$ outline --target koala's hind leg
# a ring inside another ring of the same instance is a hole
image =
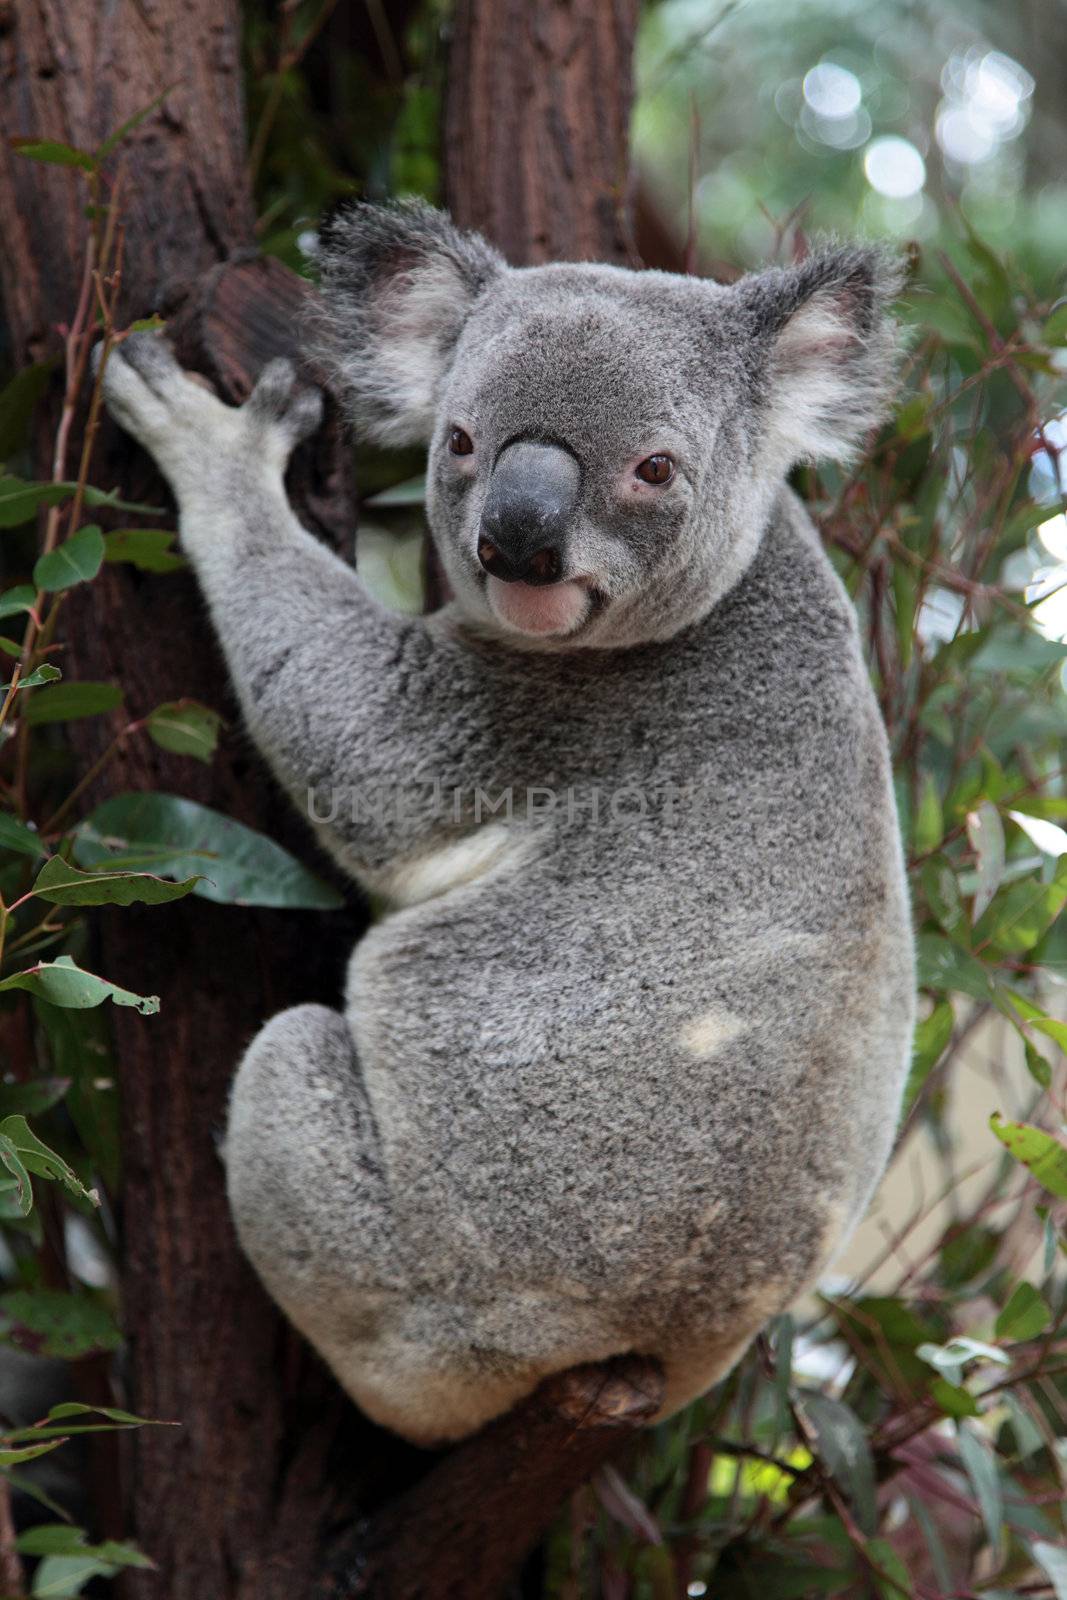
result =
[[[303,1005],[278,1014],[258,1033],[241,1062],[232,1089],[225,1149],[228,1194],[240,1241],[273,1297],[333,1366],[338,1354],[374,1342],[380,1316],[404,1288],[398,1278],[390,1199],[379,1156],[377,1133],[350,1031],[343,1015],[318,1005]]]

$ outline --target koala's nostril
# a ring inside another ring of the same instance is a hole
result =
[[[560,577],[561,562],[559,549],[552,547],[545,547],[533,553],[522,576],[528,581],[545,584],[556,581]]]
[[[492,540],[484,539],[478,545],[479,561],[486,572],[505,581],[510,581],[518,576],[514,571],[510,563]]]
[[[548,546],[540,548],[527,557],[517,552],[506,553],[492,540],[484,537],[479,543],[477,553],[483,569],[490,575],[506,582],[524,582],[534,586],[554,583],[560,578],[562,567],[561,551],[556,547]]]

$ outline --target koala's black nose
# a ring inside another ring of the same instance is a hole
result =
[[[494,467],[482,516],[478,555],[483,568],[491,575],[507,582],[521,581],[533,585],[551,584],[563,575],[565,539],[578,496],[580,472],[576,459],[561,447],[529,441],[519,441],[503,449]]]

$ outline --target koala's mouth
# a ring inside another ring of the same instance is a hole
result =
[[[489,575],[486,585],[488,603],[496,619],[509,629],[531,637],[559,637],[573,635],[589,619],[597,605],[597,595],[589,578],[581,577],[545,585],[532,585],[519,581],[509,583]]]

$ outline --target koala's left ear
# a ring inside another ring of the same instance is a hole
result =
[[[767,441],[789,466],[799,459],[847,459],[871,428],[883,420],[894,386],[902,335],[889,310],[904,281],[904,264],[897,256],[878,246],[824,246],[793,267],[762,272],[737,286],[751,331],[763,353],[760,387],[766,398]]]
[[[322,284],[322,306],[315,316],[317,352],[349,398],[354,421],[362,434],[389,445],[427,443],[432,433],[441,385],[467,316],[480,294],[507,264],[481,236],[458,229],[447,214],[415,200],[380,205],[358,204],[341,212],[321,231],[318,253]]]

